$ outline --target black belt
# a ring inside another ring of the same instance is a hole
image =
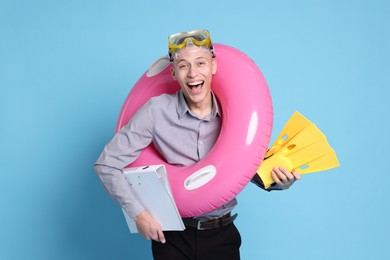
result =
[[[228,225],[234,221],[238,214],[237,213],[231,216],[231,214],[229,213],[219,218],[202,221],[196,219],[190,218],[183,218],[183,221],[186,226],[195,228],[198,230],[202,230],[216,228]]]

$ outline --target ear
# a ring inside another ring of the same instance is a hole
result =
[[[212,61],[212,74],[215,75],[217,71],[217,62],[215,58],[213,58]]]
[[[173,66],[171,69],[171,76],[172,76],[175,81],[176,79],[175,74],[175,70]]]

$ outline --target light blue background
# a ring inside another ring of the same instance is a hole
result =
[[[92,166],[105,144],[112,136],[120,109],[130,89],[152,61],[166,53],[166,39],[169,34],[186,30],[205,28],[210,30],[214,41],[236,47],[248,54],[262,70],[270,87],[274,104],[273,140],[296,109],[318,125],[336,151],[342,166],[336,169],[306,176],[288,191],[266,193],[249,184],[239,196],[238,224],[243,240],[242,259],[385,259],[388,254],[390,223],[388,151],[390,129],[388,124],[390,59],[390,3],[384,0],[349,1],[341,0],[307,1],[209,0],[187,1],[57,1],[39,0],[33,1],[1,0],[0,5],[0,186],[0,259],[151,259],[148,241],[129,233],[120,209],[106,193],[93,171]]]

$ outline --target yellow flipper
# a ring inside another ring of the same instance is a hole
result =
[[[325,170],[340,166],[335,152],[328,143],[324,134],[311,122],[298,112],[295,112],[286,124],[273,145],[266,154],[265,159],[258,168],[257,173],[263,181],[265,188],[268,188],[274,181],[270,174],[273,167],[284,166],[288,171],[296,170],[301,174],[311,173]]]

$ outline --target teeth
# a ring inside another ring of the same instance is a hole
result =
[[[190,86],[195,86],[199,85],[203,83],[202,81],[196,81],[198,82],[193,82],[187,84]]]

